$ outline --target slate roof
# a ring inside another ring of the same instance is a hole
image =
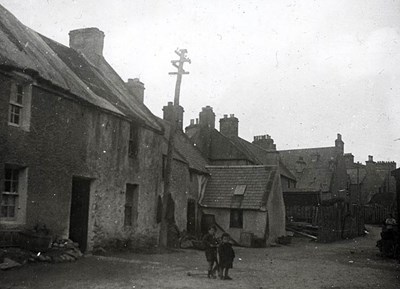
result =
[[[321,148],[313,148],[303,149],[285,150],[279,151],[280,156],[282,161],[297,179],[296,188],[303,189],[307,189],[311,191],[321,190],[323,192],[327,192],[330,190],[333,173],[332,165],[336,165],[338,153],[336,147],[325,147]],[[296,167],[296,163],[301,159],[305,162],[304,169],[302,172],[297,172]]]
[[[295,177],[280,159],[278,151],[268,151],[239,137],[234,137],[230,139],[236,144],[246,150],[247,155],[251,156],[251,158],[255,159],[257,164],[270,165],[274,165],[279,163],[279,168],[280,174],[290,179],[295,180]]]
[[[206,170],[207,162],[200,152],[193,144],[187,136],[181,131],[178,131],[180,132],[176,134],[175,143],[176,150],[182,154],[184,156],[188,163],[190,168],[193,170],[204,173],[208,173],[208,172],[207,168]]]
[[[231,139],[225,136],[215,129],[210,130],[211,140],[210,159],[217,160],[233,160],[231,159],[240,160],[245,160],[249,161],[253,164],[259,164],[258,160],[246,150]]]
[[[204,197],[201,202],[201,205],[205,207],[218,208],[232,208],[258,210],[265,208],[267,202],[269,197],[273,192],[275,186],[274,185],[278,170],[278,166],[206,166],[211,175],[206,187]],[[246,189],[243,196],[234,196],[234,191],[237,185],[246,185]]]
[[[79,100],[96,106],[100,108],[138,122],[151,129],[161,131],[162,127],[157,122],[155,116],[141,103],[131,96],[124,83],[107,62],[101,57],[100,62],[100,69],[93,66],[80,54],[74,50],[45,37],[24,25],[0,4],[0,68],[7,70],[18,70],[50,83]]]
[[[275,165],[279,164],[279,168],[280,174],[290,179],[295,180],[295,176],[291,173],[279,159],[279,155],[277,151],[268,151],[239,137],[227,137],[215,129],[201,128],[199,124],[196,129],[192,129],[188,131],[187,136],[195,143],[201,143],[205,139],[200,139],[209,133],[210,141],[209,145],[209,154],[208,156],[210,160],[245,160],[254,165]]]
[[[207,160],[203,157],[201,153],[192,142],[187,135],[180,130],[176,130],[174,142],[175,146],[175,151],[174,158],[175,158],[188,164],[189,168],[198,172],[208,174],[208,170],[206,168],[207,164]],[[167,144],[168,142],[170,130],[170,123],[162,119],[159,119],[159,123],[163,124],[165,134],[164,135],[164,139]]]

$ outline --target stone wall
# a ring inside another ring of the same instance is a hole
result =
[[[127,239],[138,240],[142,243],[154,244],[158,237],[158,226],[156,222],[157,197],[160,192],[162,155],[160,142],[162,138],[149,130],[140,129],[139,151],[136,158],[128,158],[129,122],[119,117],[100,111],[96,107],[83,105],[43,88],[33,86],[32,95],[31,122],[30,133],[7,124],[10,79],[0,75],[0,182],[2,187],[4,182],[4,164],[13,164],[28,168],[28,199],[26,211],[26,227],[32,227],[38,223],[44,223],[53,233],[62,237],[68,237],[71,193],[73,175],[91,179],[90,205],[89,210],[88,248],[113,242],[117,239]],[[137,226],[124,228],[124,212],[126,184],[137,184],[139,189]],[[5,227],[3,221],[0,226]]]
[[[226,232],[230,234],[235,241],[240,242],[240,237],[242,232],[248,232],[253,233],[255,237],[261,238],[265,238],[265,232],[267,225],[267,211],[247,210],[243,210],[243,228],[230,228],[230,209],[204,208],[202,208],[202,213],[207,214],[214,215],[216,223],[223,228]]]

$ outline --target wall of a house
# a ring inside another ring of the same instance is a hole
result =
[[[121,118],[100,111],[93,107],[84,106],[41,88],[34,86],[32,92],[31,125],[29,132],[7,125],[10,80],[0,74],[0,184],[4,183],[4,164],[14,164],[29,168],[28,175],[28,196],[26,212],[26,227],[30,228],[39,223],[44,223],[53,233],[62,237],[68,237],[71,193],[73,175],[92,179],[90,196],[88,242],[89,250],[95,245],[103,245],[112,243],[117,239],[131,239],[138,243],[152,244],[157,242],[158,234],[158,227],[156,223],[156,214],[157,196],[160,191],[161,173],[161,161],[160,138],[150,131],[141,129],[140,136],[140,146],[138,156],[132,159],[128,158],[129,123]],[[125,192],[127,183],[139,185],[137,226],[124,228]]]
[[[203,214],[210,214],[215,216],[215,220],[217,224],[223,228],[226,232],[230,234],[235,241],[240,242],[241,234],[243,232],[248,232],[253,233],[255,237],[260,238],[264,238],[267,225],[267,212],[263,211],[255,210],[243,210],[243,228],[230,228],[230,209],[206,208],[202,208]]]

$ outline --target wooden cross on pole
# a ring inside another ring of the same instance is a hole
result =
[[[168,247],[168,229],[170,223],[171,225],[172,220],[167,220],[167,215],[169,198],[172,198],[172,191],[171,187],[172,183],[172,168],[173,156],[175,140],[175,134],[178,127],[178,122],[177,113],[179,105],[180,91],[181,84],[182,80],[182,75],[190,73],[185,71],[183,68],[185,62],[191,63],[190,59],[186,57],[187,51],[186,49],[178,49],[174,52],[181,58],[178,60],[171,60],[172,65],[178,69],[178,71],[168,73],[171,75],[177,75],[175,90],[174,103],[172,115],[172,121],[171,126],[169,131],[167,155],[165,171],[165,176],[163,198],[162,215],[159,242],[160,247]]]

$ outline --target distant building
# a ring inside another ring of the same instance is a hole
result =
[[[344,149],[344,143],[340,134],[338,134],[334,146],[328,147],[310,148],[287,150],[278,151],[283,163],[296,178],[296,185],[288,184],[283,190],[287,214],[296,219],[311,220],[315,214],[314,208],[324,201],[338,199],[348,200],[347,184],[348,180],[345,163],[343,155]]]
[[[347,172],[349,176],[349,190],[352,202],[354,203],[369,204],[378,204],[387,207],[394,205],[396,187],[395,178],[391,176],[391,172],[396,169],[396,162],[373,161],[373,156],[368,156],[368,160],[363,164],[354,162],[354,156],[351,154],[345,154],[345,157]]]

